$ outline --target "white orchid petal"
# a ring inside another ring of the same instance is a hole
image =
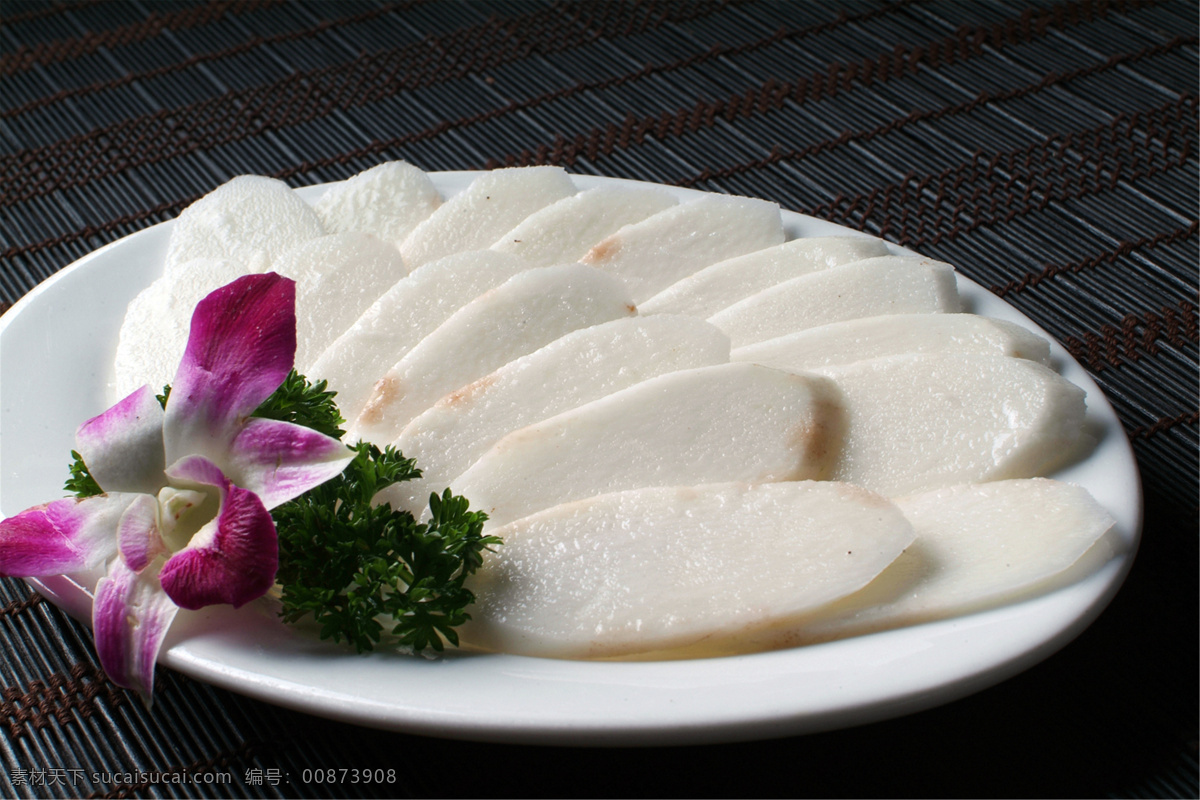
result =
[[[96,567],[117,554],[116,533],[120,519],[128,507],[143,495],[114,493],[81,499],[64,499],[33,507],[0,522],[0,576],[26,577],[43,576],[85,571]]]
[[[97,651],[102,668],[111,680],[120,686],[138,691],[148,706],[152,696],[155,661],[167,631],[179,609],[163,591],[159,581],[157,564],[138,573],[127,567],[122,559],[115,559],[107,576],[98,582],[93,609],[93,626]]]
[[[83,423],[76,432],[76,447],[93,478],[105,492],[135,492],[153,494],[164,485],[163,470],[165,466],[163,435],[163,411],[151,387],[143,386],[101,414]]]

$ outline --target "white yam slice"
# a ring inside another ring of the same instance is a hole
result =
[[[846,437],[832,478],[853,483],[892,497],[963,483],[1033,477],[1049,470],[1068,457],[1081,434],[1085,410],[1084,391],[1046,367],[1028,360],[989,355],[923,355],[891,356],[818,370],[835,380],[846,410]]]
[[[383,291],[408,273],[397,248],[371,235],[362,233],[338,233],[324,236],[304,242],[282,254],[274,263],[274,271],[296,280],[297,347],[295,362],[297,370],[308,376],[313,361],[379,297]]]
[[[506,435],[450,485],[454,492],[467,497],[498,526],[551,506],[609,492],[652,486],[690,485],[725,481],[768,482],[824,478],[842,432],[840,409],[831,397],[831,386],[818,376],[798,375],[749,364],[724,364],[662,375]]]
[[[169,241],[164,274],[171,274],[182,264],[200,258],[229,260],[244,266],[242,274],[267,272],[277,256],[299,242],[323,235],[326,231],[317,213],[282,181],[260,176],[246,175],[233,178],[184,209],[174,224]]]
[[[782,369],[805,370],[860,361],[884,356],[921,353],[988,353],[1028,359],[1044,364],[1049,364],[1049,346],[1046,340],[1013,323],[969,314],[904,314],[854,319],[808,329],[736,349],[732,354],[733,360],[757,363]]]
[[[161,277],[140,293],[129,304],[119,335],[115,358],[115,387],[118,397],[124,397],[145,384],[157,390],[173,381],[186,347],[192,317],[196,304],[211,292],[245,274],[245,267],[239,262],[222,259],[196,259],[176,266],[172,272]]]
[[[639,312],[645,314],[669,313],[688,314],[706,318],[742,299],[784,281],[827,268],[887,254],[886,244],[880,239],[863,236],[841,236],[798,239],[713,264],[671,285],[640,305]]]
[[[330,233],[347,232],[369,233],[384,241],[398,246],[418,224],[427,218],[441,205],[442,199],[429,177],[421,169],[402,161],[394,161],[381,164],[360,173],[326,191],[313,207]]]
[[[472,382],[512,360],[536,350],[570,331],[633,315],[636,311],[623,284],[611,276],[579,263],[526,270],[462,307],[406,354],[378,381],[350,433],[350,439],[362,438],[382,446],[393,441],[412,419],[450,392]]]
[[[574,331],[446,396],[411,422],[393,443],[408,457],[417,459],[423,474],[421,478],[392,486],[382,498],[419,516],[431,492],[440,492],[505,434],[664,373],[728,362],[728,338],[699,318],[671,315],[622,319]]]
[[[615,656],[681,645],[792,619],[857,590],[893,561],[913,539],[913,529],[893,503],[856,487],[831,482],[787,482],[756,485],[734,484],[636,489],[587,499],[552,508],[495,530],[504,542],[470,581],[477,600],[462,634],[471,644],[510,653],[575,658]]]
[[[443,258],[419,268],[395,283],[314,360],[310,375],[327,381],[329,389],[337,392],[336,401],[343,416],[353,421],[365,405],[378,378],[461,307],[527,268],[525,263],[513,256],[485,251],[472,251]]]
[[[600,186],[557,201],[532,214],[493,244],[490,249],[519,256],[534,266],[546,266],[577,261],[595,244],[624,226],[638,222],[677,204],[677,199],[661,189]]]
[[[906,256],[884,256],[847,264],[789,280],[746,298],[713,315],[708,320],[730,335],[734,349],[805,329],[849,319],[895,314],[957,312],[960,306],[953,266],[926,258]]]
[[[1048,591],[1062,584],[1070,568],[1099,542],[1115,521],[1082,487],[1046,479],[1032,479],[957,486],[895,500],[916,531],[916,542],[869,586],[840,602],[794,633],[795,640],[809,642],[898,627],[980,610]],[[1106,540],[1097,561],[1111,557],[1110,543]]]
[[[782,243],[785,237],[778,205],[761,200],[742,197],[710,195],[668,209],[637,223],[625,227],[594,245],[580,260],[627,280],[637,303],[641,303],[668,286],[703,268],[720,261]]]
[[[401,251],[407,263],[413,268],[453,253],[488,248],[502,236],[535,211],[575,193],[576,188],[565,171],[558,167],[528,167],[497,170],[477,177],[465,190],[449,199],[428,218],[419,224],[401,244]]]

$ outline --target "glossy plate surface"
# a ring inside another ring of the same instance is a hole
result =
[[[1052,342],[1052,357],[1060,372],[1087,391],[1088,431],[1098,442],[1088,456],[1052,476],[1084,485],[1116,518],[1120,553],[1072,585],[1027,601],[968,616],[803,648],[728,658],[644,663],[584,662],[459,653],[433,660],[383,652],[361,656],[279,623],[266,599],[235,612],[227,606],[180,614],[159,662],[199,679],[273,703],[348,722],[438,736],[545,744],[669,744],[739,740],[817,731],[883,719],[943,703],[992,685],[1034,664],[1071,640],[1099,614],[1118,588],[1133,559],[1140,531],[1141,501],[1136,464],[1119,420],[1095,384],[1062,348]],[[61,496],[76,426],[111,405],[111,365],[125,305],[160,274],[171,221],[137,233],[99,249],[45,281],[0,318],[0,516]],[[961,275],[958,284],[971,312],[1014,321],[1045,335],[1032,321]],[[83,620],[90,615],[90,595],[74,580],[63,576],[34,582],[52,601]],[[789,238],[850,232],[833,224],[784,211]],[[445,196],[463,189],[474,173],[432,173]],[[575,175],[581,190],[613,180]],[[310,202],[326,189],[317,185],[299,191]],[[683,199],[700,193],[671,188]]]

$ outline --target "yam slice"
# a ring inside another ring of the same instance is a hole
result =
[[[614,277],[578,263],[523,271],[459,309],[404,356],[377,383],[348,436],[362,438],[382,446],[393,441],[410,421],[445,395],[472,382],[512,360],[536,350],[570,331],[636,314],[624,285]]]
[[[326,380],[330,389],[337,392],[336,401],[346,420],[354,420],[365,405],[378,378],[461,307],[527,268],[524,262],[512,256],[486,251],[471,251],[453,255],[422,266],[395,283],[316,358],[311,368],[311,376]]]
[[[228,260],[242,265],[242,274],[268,272],[276,256],[298,243],[327,233],[317,213],[282,181],[261,176],[243,175],[232,179],[185,208],[175,222],[169,240],[164,273],[169,275],[186,262],[201,258]]]
[[[465,190],[449,199],[428,218],[416,226],[401,245],[401,251],[407,263],[413,268],[453,253],[487,248],[529,215],[576,192],[574,184],[562,168],[548,166],[503,169],[483,174],[474,180]]]
[[[598,242],[626,225],[638,222],[677,204],[677,200],[664,190],[652,188],[633,188],[625,186],[600,186],[557,201],[535,212],[501,237],[490,248],[495,251],[509,253],[523,258],[533,266],[547,266],[578,261]]]
[[[616,320],[570,333],[448,395],[411,422],[393,443],[408,457],[417,459],[423,474],[422,478],[394,485],[380,499],[418,515],[425,509],[430,492],[440,492],[506,434],[661,374],[728,362],[729,340],[714,327],[694,317],[659,315]]]
[[[988,353],[1028,359],[1043,364],[1049,364],[1049,344],[1045,339],[1014,323],[968,314],[904,314],[854,319],[811,328],[736,349],[732,354],[733,360],[757,363],[782,369],[804,370],[843,364],[885,356],[915,353]]]
[[[1113,518],[1081,487],[1042,478],[954,486],[893,500],[914,528],[916,538],[894,562],[862,589],[793,622],[724,637],[713,637],[691,646],[643,654],[644,658],[672,659],[722,656],[799,646],[902,627],[985,610],[1057,589],[1094,572],[1124,547],[1112,530]]]
[[[791,279],[827,268],[887,254],[886,244],[880,239],[864,236],[836,236],[798,239],[713,264],[671,285],[640,305],[639,312],[645,314],[671,313],[692,315],[707,318],[738,301],[767,288]]]
[[[372,235],[363,233],[339,233],[324,236],[304,242],[282,254],[274,263],[274,270],[296,281],[297,349],[295,359],[296,368],[303,374],[310,374],[312,362],[368,308],[386,289],[408,273],[398,249]]]
[[[859,261],[788,280],[744,299],[713,315],[708,320],[730,335],[734,349],[805,329],[843,320],[893,314],[955,312],[961,310],[953,266],[926,258],[907,256],[884,256]]]
[[[956,486],[894,500],[916,531],[916,541],[870,585],[835,605],[792,633],[792,642],[813,642],[904,626],[977,611],[1032,596],[1061,586],[1086,553],[1092,569],[1114,554],[1112,538],[1103,536],[1114,524],[1113,518],[1082,487],[1046,479],[1029,479]]]
[[[846,411],[846,438],[831,478],[854,483],[888,496],[899,496],[963,483],[1034,477],[1047,472],[1069,456],[1080,438],[1085,411],[1084,391],[1045,366],[1024,359],[972,354],[949,355],[918,354],[886,357],[818,370],[835,381]]]
[[[326,191],[313,207],[329,233],[350,232],[369,233],[384,241],[398,246],[418,224],[430,216],[441,204],[442,198],[426,173],[407,162],[393,161],[378,165],[360,173]]]
[[[615,656],[681,645],[791,619],[857,591],[894,560],[913,539],[912,527],[897,508],[882,497],[845,484],[807,481],[749,485],[734,483],[688,487],[643,488],[585,499],[545,510],[493,531],[504,540],[469,583],[478,598],[462,636],[473,645],[518,654],[571,658]]]
[[[709,195],[668,209],[637,223],[626,226],[596,244],[581,258],[581,262],[603,269],[627,281],[637,303],[641,303],[673,283],[714,263],[782,243],[785,237],[778,205],[766,201],[742,197]]]
[[[615,491],[652,486],[690,485],[726,481],[768,482],[825,478],[842,432],[840,408],[831,397],[831,386],[821,377],[794,374],[750,364],[724,364],[662,375],[506,435],[451,484],[452,491],[466,497],[498,526],[558,504]]]

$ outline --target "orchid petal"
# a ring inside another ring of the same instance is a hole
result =
[[[33,507],[0,522],[0,576],[28,577],[54,575],[84,571],[95,567],[117,554],[117,544],[115,535],[122,513],[142,495],[113,493],[80,499],[63,499]]]
[[[167,550],[160,535],[158,517],[159,503],[153,495],[138,495],[122,515],[117,526],[117,545],[122,558],[128,567],[135,572],[141,572],[158,554],[165,554]]]
[[[163,470],[165,466],[163,438],[163,410],[150,387],[144,386],[123,399],[103,413],[84,422],[76,431],[76,446],[91,475],[105,492],[137,492],[153,494],[163,485]]]
[[[156,568],[146,569],[139,573],[128,568],[120,558],[113,562],[108,574],[97,585],[93,610],[93,625],[95,642],[101,666],[112,681],[120,686],[138,691],[148,705],[153,691],[154,665],[166,633],[179,609],[162,590]]]
[[[227,453],[219,463],[235,483],[256,493],[268,509],[292,499],[340,474],[357,454],[338,440],[304,427],[286,422],[256,418],[249,421],[231,444]]]
[[[201,455],[217,461],[246,419],[282,383],[293,365],[296,344],[295,327],[295,282],[272,273],[244,276],[206,296],[195,308],[187,348],[175,377],[164,420],[165,463],[173,463],[184,456]]]
[[[263,595],[273,585],[278,567],[278,546],[277,533],[270,514],[257,495],[230,482],[216,465],[198,455],[183,459],[170,467],[166,473],[177,483],[190,483],[216,487],[220,495],[220,507],[216,516],[193,535],[189,544],[167,560],[160,575],[163,588],[176,604],[186,609],[197,609],[211,604],[228,603],[238,607]]]

